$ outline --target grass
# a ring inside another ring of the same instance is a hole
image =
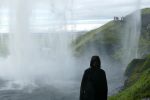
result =
[[[74,50],[81,53],[86,47],[87,46],[91,43],[97,44],[100,45],[110,45],[114,44],[114,45],[118,43],[119,39],[117,35],[118,29],[122,28],[121,27],[121,26],[120,22],[117,23],[113,21],[111,21],[102,26],[96,29],[90,31],[85,34],[78,37],[73,43]]]
[[[148,70],[143,73],[142,74],[137,82],[136,81],[133,85],[117,94],[117,95],[110,97],[109,100],[141,100],[143,98],[150,98],[150,76],[149,78],[150,74],[150,69]]]
[[[142,100],[144,98],[150,98],[150,56],[146,57],[148,58],[142,59],[133,60],[128,66],[125,74],[129,77],[128,78],[126,82],[125,83],[124,89],[117,94],[113,96],[109,97],[109,100]]]

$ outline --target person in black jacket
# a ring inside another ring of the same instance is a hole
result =
[[[105,72],[102,68],[101,70],[101,62],[99,56],[94,56],[91,58],[90,67],[91,68],[86,69],[83,76],[80,89],[80,100],[107,100],[107,96],[108,90],[106,77]]]

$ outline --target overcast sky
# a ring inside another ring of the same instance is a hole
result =
[[[121,16],[126,16],[126,15],[131,13],[137,9],[143,8],[150,7],[150,0],[74,0],[73,3],[72,10],[73,8],[73,18],[75,22],[75,23],[82,24],[87,24],[85,25],[77,25],[77,30],[90,30],[94,28],[96,28],[104,24],[113,19],[114,16],[123,17]]]
[[[111,19],[115,16],[124,16],[134,11],[134,10],[139,8],[139,7],[143,8],[146,7],[150,7],[150,0],[140,0],[142,1],[138,0],[74,0],[74,6],[73,10],[74,15],[74,19],[81,20],[92,20],[107,19]]]
[[[0,31],[4,30],[5,31],[9,30],[7,26],[6,28],[6,24],[9,24],[9,16],[8,9],[14,2],[16,9],[20,9],[20,13],[23,15],[25,11],[23,11],[29,8],[29,9],[32,13],[32,15],[28,15],[24,18],[30,16],[31,20],[31,25],[35,27],[34,28],[36,31],[37,29],[48,30],[50,26],[53,26],[53,23],[57,23],[57,21],[59,25],[61,21],[64,20],[64,16],[68,24],[68,28],[71,29],[71,24],[76,24],[77,31],[78,30],[89,30],[100,26],[109,21],[113,19],[114,16],[119,16],[117,17],[125,16],[130,13],[137,9],[141,8],[150,7],[150,0],[0,0]],[[21,4],[21,7],[16,5]],[[34,9],[33,13],[32,11]]]

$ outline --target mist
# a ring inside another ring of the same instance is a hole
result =
[[[48,100],[50,97],[50,100],[76,100],[79,98],[80,84],[84,70],[90,66],[90,62],[91,56],[95,55],[99,55],[101,59],[102,65],[102,69],[106,70],[106,74],[108,81],[109,91],[109,95],[115,94],[122,86],[124,81],[124,77],[123,75],[125,66],[129,63],[129,61],[135,57],[139,57],[137,52],[133,53],[133,49],[138,49],[138,40],[140,35],[140,31],[139,27],[140,23],[140,12],[138,11],[132,16],[127,19],[126,25],[122,30],[126,32],[125,36],[121,36],[121,42],[123,49],[124,54],[121,61],[125,63],[124,67],[121,62],[114,62],[110,57],[106,49],[106,47],[102,46],[98,49],[96,44],[92,44],[87,47],[83,54],[79,57],[75,56],[71,46],[72,41],[78,37],[72,32],[68,32],[67,27],[73,20],[81,19],[88,15],[78,16],[77,14],[74,1],[72,0],[14,0],[0,0],[4,2],[5,7],[1,7],[8,12],[2,14],[7,17],[8,22],[7,29],[8,32],[0,34],[2,38],[5,33],[9,36],[6,42],[3,38],[2,43],[7,42],[8,53],[6,57],[1,57],[0,62],[0,75],[1,79],[5,85],[0,88],[1,92],[5,91],[6,95],[11,89],[16,94],[10,97],[16,96],[15,100],[25,100],[26,97],[35,98],[35,100]],[[138,4],[135,4],[136,7],[133,7],[133,11],[139,9]],[[126,51],[131,51],[128,55]],[[87,19],[93,16],[85,17]],[[137,36],[134,41],[133,37]],[[1,18],[2,21],[5,18]],[[126,50],[127,47],[130,50]],[[20,95],[23,95],[22,99]],[[107,12],[106,16],[109,14]],[[103,35],[100,36],[103,38]],[[130,39],[127,37],[131,37]]]

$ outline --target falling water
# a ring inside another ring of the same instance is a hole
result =
[[[73,81],[75,73],[74,66],[74,59],[71,53],[70,49],[69,44],[73,37],[66,32],[66,24],[67,20],[65,15],[69,13],[68,10],[68,4],[69,0],[65,0],[61,1],[57,0],[53,1],[49,0],[13,0],[9,2],[9,12],[8,14],[10,22],[9,25],[9,54],[6,59],[3,60],[1,64],[1,70],[3,71],[0,75],[5,79],[13,80],[11,84],[17,83],[17,85],[23,86],[31,84],[35,86],[38,84],[44,84],[51,85],[58,88],[64,88],[62,87],[67,86],[72,87],[67,84],[71,84]],[[14,85],[7,84],[12,88]]]
[[[20,89],[28,90],[28,92],[19,93],[15,91],[15,96],[17,95],[19,97],[15,97],[15,100],[24,100],[20,97],[25,98],[29,96],[36,95],[34,100],[62,100],[62,98],[65,100],[77,100],[79,96],[79,89],[80,83],[79,79],[76,83],[76,77],[83,77],[77,74],[81,75],[84,68],[88,66],[89,63],[85,64],[93,54],[98,54],[97,50],[93,51],[88,51],[86,60],[82,59],[79,64],[77,59],[74,58],[71,52],[71,48],[69,46],[72,40],[72,35],[68,35],[66,28],[66,26],[71,19],[73,19],[73,0],[11,0],[6,0],[5,10],[4,16],[8,19],[7,28],[8,32],[4,32],[8,34],[8,44],[9,52],[7,57],[0,60],[0,67],[1,71],[0,76],[4,79],[10,80],[5,87],[0,90]],[[140,11],[138,10],[128,19],[124,29],[126,33],[122,41],[124,57],[123,60],[126,64],[133,58],[138,56],[137,49],[138,51],[138,41],[140,34]],[[117,78],[115,83],[111,75],[116,75],[115,70],[109,70],[113,68],[107,61],[104,57],[110,57],[104,52],[104,55],[101,55],[102,59],[102,63],[105,67],[106,71],[109,75],[108,76],[109,84],[111,88],[115,89],[118,84],[116,83],[121,81]],[[4,41],[3,34],[1,34],[1,39],[2,43],[6,43]],[[0,18],[0,21],[5,19],[4,18]],[[77,73],[77,65],[79,69]],[[140,8],[136,7],[136,10]],[[104,47],[103,51],[105,51]],[[118,67],[115,68],[118,69]],[[1,1],[5,0],[0,0]]]
[[[121,40],[122,40],[123,52],[122,60],[124,64],[124,66],[128,66],[127,65],[131,60],[135,58],[139,58],[138,50],[138,46],[139,40],[141,29],[141,19],[140,4],[140,0],[136,1],[135,2],[136,5],[132,7],[132,9],[134,13],[130,14],[132,15],[127,16],[127,18],[125,20],[125,25],[122,31],[124,31],[124,33]]]

